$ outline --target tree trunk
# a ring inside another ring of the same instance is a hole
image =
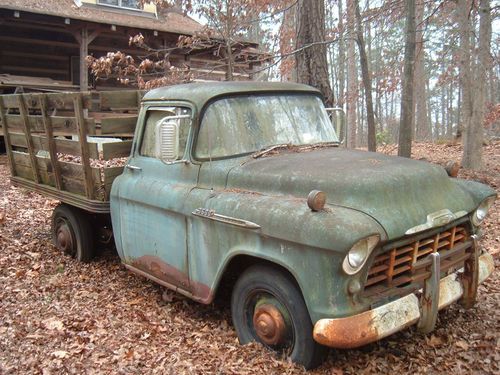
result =
[[[470,119],[466,124],[464,138],[462,164],[464,168],[477,170],[482,168],[483,123],[485,112],[486,81],[488,68],[490,63],[491,20],[491,13],[489,0],[481,0],[479,8],[480,19],[479,34],[479,62],[476,67],[475,72],[475,77],[473,81],[474,87],[474,97],[469,98],[471,105]],[[461,9],[461,22],[465,21],[469,24],[468,19],[463,19],[468,15]]]
[[[356,108],[358,92],[357,91],[358,84],[357,75],[355,49],[355,11],[354,0],[347,0],[347,81],[348,86],[347,91],[347,117],[348,129],[347,127],[348,137],[347,144],[349,148],[356,148],[356,126],[357,112]]]
[[[329,107],[333,106],[334,102],[334,97],[329,80],[326,43],[318,44],[311,46],[307,46],[313,43],[320,43],[325,41],[325,13],[324,0],[308,1],[310,0],[298,0],[297,7],[297,36],[296,49],[305,48],[296,54],[297,82],[308,84],[317,88],[321,91],[325,98],[325,104]]]
[[[339,88],[337,102],[339,107],[343,107],[345,99],[345,58],[346,60],[345,51],[344,24],[343,23],[343,1],[339,0],[338,2],[339,22],[338,20],[339,36],[339,63],[338,86]]]
[[[424,0],[417,0],[416,7],[416,48],[415,71],[414,87],[415,93],[416,130],[416,138],[419,140],[427,140],[429,137],[429,121],[427,115],[427,108],[425,84],[426,84],[426,77],[424,63],[424,59],[425,53],[424,49],[423,30]]]
[[[367,135],[368,150],[374,152],[376,151],[376,132],[372,96],[372,88],[371,79],[366,52],[362,28],[360,11],[359,8],[359,0],[355,0],[355,6],[357,26],[357,40],[360,56],[360,62],[362,73],[362,78],[364,86],[364,90],[366,103],[366,111],[368,128]]]
[[[403,75],[400,126],[398,148],[398,155],[410,158],[411,154],[412,133],[414,116],[413,91],[415,55],[416,39],[415,6],[415,0],[408,0],[405,2],[406,22],[406,36],[404,60],[404,75]]]

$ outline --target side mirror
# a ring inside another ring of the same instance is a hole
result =
[[[156,129],[156,146],[155,153],[157,158],[166,163],[172,162],[178,159],[179,155],[179,130],[177,122],[165,120],[158,123]]]
[[[337,134],[340,143],[345,144],[347,136],[347,129],[346,118],[345,113],[343,109],[339,107],[332,108],[325,108],[328,114]]]

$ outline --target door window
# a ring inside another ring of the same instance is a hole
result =
[[[167,108],[147,110],[146,121],[140,151],[140,156],[152,157],[156,157],[155,152],[155,148],[157,133],[156,135],[157,124],[175,116],[190,116],[190,109],[181,107],[165,107]],[[178,118],[173,120],[177,122],[179,131],[179,159],[183,158],[185,152],[190,126],[191,122],[191,118]]]

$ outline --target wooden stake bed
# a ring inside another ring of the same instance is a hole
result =
[[[109,196],[113,180],[122,173],[125,157],[129,156],[140,103],[144,92],[140,91],[117,91],[115,92],[85,93],[16,94],[0,96],[0,126],[2,127],[13,185],[31,190],[66,203],[94,213],[109,213]]]

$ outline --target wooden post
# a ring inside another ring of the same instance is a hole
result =
[[[40,183],[40,179],[33,141],[31,136],[31,132],[29,118],[28,113],[24,99],[23,95],[18,95],[18,101],[19,109],[21,116],[23,120],[23,124],[25,136],[27,143],[32,169],[34,180],[36,183]]]
[[[94,183],[92,174],[92,170],[90,164],[90,155],[87,140],[87,130],[84,116],[82,98],[82,94],[74,94],[73,99],[75,115],[77,127],[79,138],[79,142],[81,149],[81,161],[83,166],[84,174],[85,189],[87,198],[94,199]]]
[[[88,30],[85,26],[81,30],[80,38],[79,42],[80,46],[80,75],[79,84],[80,82],[80,91],[88,91],[88,70],[86,60],[87,55],[88,57]]]
[[[11,143],[10,142],[10,136],[8,132],[8,127],[5,114],[5,107],[3,101],[3,99],[0,95],[0,119],[2,123],[3,130],[5,143],[6,151],[8,157],[9,165],[11,173],[11,176],[15,176],[14,162],[13,160]]]
[[[54,140],[53,133],[52,125],[50,117],[47,112],[46,96],[42,94],[39,97],[39,104],[41,109],[41,113],[48,144],[50,158],[53,171],[55,178],[55,183],[58,190],[62,190],[62,180],[61,173],[57,158],[56,147]]]

